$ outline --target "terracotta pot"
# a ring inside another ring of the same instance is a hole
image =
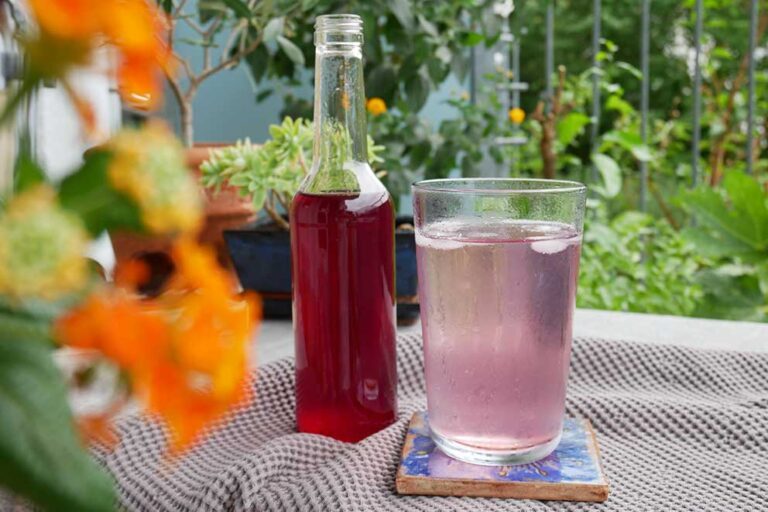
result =
[[[249,198],[242,198],[234,187],[223,187],[219,193],[215,193],[201,186],[201,193],[204,197],[204,206],[205,216],[204,223],[198,238],[200,242],[215,249],[219,262],[226,268],[233,268],[223,236],[224,230],[235,228],[254,220],[255,214]],[[128,260],[149,253],[167,253],[172,242],[169,237],[148,236],[125,232],[111,232],[110,235],[117,262]],[[198,144],[186,150],[186,161],[191,172],[199,179],[200,175],[199,167],[207,159],[211,148],[227,146],[226,142],[225,143]]]

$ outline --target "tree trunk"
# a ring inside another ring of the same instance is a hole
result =
[[[555,127],[554,125],[556,121],[554,118],[546,120],[542,125],[542,137],[540,143],[540,147],[543,165],[542,167],[544,179],[554,179],[556,174],[556,157],[554,149]]]
[[[182,141],[186,147],[192,147],[194,143],[193,112],[191,105],[191,102],[182,101],[179,102],[180,112],[180,121],[182,137]]]

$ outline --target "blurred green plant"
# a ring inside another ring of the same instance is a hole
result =
[[[680,315],[690,315],[696,311],[704,293],[701,286],[694,280],[700,265],[694,248],[665,222],[636,211],[627,211],[608,221],[603,208],[602,213],[594,214],[587,222],[582,250],[577,305],[586,308]]]
[[[203,185],[217,192],[223,186],[234,186],[243,197],[250,196],[256,211],[264,210],[275,224],[283,229],[289,229],[289,223],[283,216],[279,208],[287,215],[291,201],[310,169],[314,129],[312,123],[303,119],[293,119],[286,117],[280,125],[272,125],[268,128],[272,138],[261,145],[253,145],[250,140],[239,141],[233,146],[212,150],[209,159],[200,166]],[[374,166],[384,161],[379,156],[384,147],[375,145],[372,137],[368,136],[368,162]],[[343,148],[349,143],[344,134],[336,133],[334,147]]]
[[[742,320],[768,321],[768,193],[756,179],[737,171],[731,171],[725,175],[722,188],[715,189],[705,186],[682,194],[681,200],[697,221],[697,225],[682,230],[683,237],[694,245],[698,254],[712,260],[715,264],[710,268],[701,269],[697,277],[706,294],[706,299],[698,310],[698,315]]]

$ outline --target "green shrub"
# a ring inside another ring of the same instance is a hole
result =
[[[577,301],[578,307],[676,315],[690,315],[697,309],[704,295],[702,288],[694,279],[702,263],[696,256],[693,246],[686,241],[665,222],[639,212],[627,211],[606,223],[604,215],[597,214],[587,224],[582,252],[579,286]]]

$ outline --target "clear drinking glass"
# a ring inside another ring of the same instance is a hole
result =
[[[435,443],[448,455],[474,464],[524,464],[544,457],[553,451],[560,439],[563,419],[585,202],[586,187],[578,182],[528,179],[447,179],[422,181],[413,186],[415,223],[429,421]]]

